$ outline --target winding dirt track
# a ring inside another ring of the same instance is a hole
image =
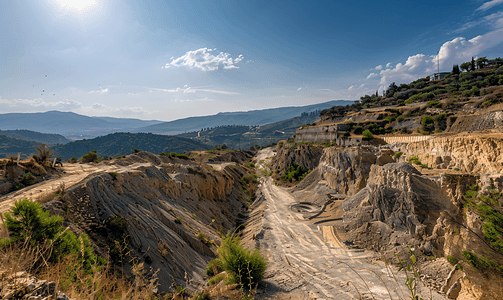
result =
[[[287,294],[296,294],[303,299],[360,299],[360,295],[364,299],[410,299],[410,295],[404,284],[405,280],[404,274],[397,274],[397,269],[392,272],[398,277],[396,282],[393,275],[384,263],[373,264],[368,261],[375,253],[361,250],[345,248],[331,226],[317,226],[303,219],[302,214],[291,211],[291,206],[297,203],[288,190],[274,185],[271,177],[266,177],[260,185],[267,207],[264,212],[262,221],[263,233],[255,237],[260,240],[261,249],[266,251],[269,256],[269,263],[266,282],[273,289],[278,289]],[[265,149],[258,155],[257,162],[263,160],[274,155],[270,149]],[[430,298],[430,291],[420,286],[420,295],[426,299]],[[442,295],[433,293],[431,299],[445,299]]]
[[[98,164],[94,165],[90,164],[65,164],[62,169],[65,173],[62,177],[50,179],[27,187],[22,189],[5,195],[0,198],[0,214],[8,212],[15,202],[21,199],[35,199],[42,194],[53,192],[55,193],[59,187],[61,183],[64,183],[66,189],[81,181],[91,174],[105,172],[120,172],[137,168],[143,166],[148,166],[152,164],[148,163],[136,163],[136,164],[125,166]]]

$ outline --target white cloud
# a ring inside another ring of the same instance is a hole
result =
[[[48,110],[58,110],[67,111],[79,108],[82,106],[78,101],[65,99],[55,102],[47,102],[40,98],[29,100],[31,99],[14,99],[10,100],[0,98],[0,106],[3,111],[22,111],[25,107],[27,111]]]
[[[219,90],[203,89],[201,89],[197,88],[193,90],[198,91],[214,93],[228,95],[238,95],[241,93],[235,92]]]
[[[501,28],[482,35],[480,35],[469,40],[463,37],[458,37],[444,43],[440,48],[438,55],[431,55],[417,54],[409,57],[405,64],[399,63],[393,68],[380,71],[381,80],[380,81],[381,87],[387,87],[391,82],[402,83],[406,83],[431,74],[437,71],[437,65],[438,63],[441,71],[451,71],[453,64],[459,64],[466,61],[480,54],[485,50],[495,46],[503,42],[503,28]]]
[[[379,70],[377,71],[382,70],[383,66],[381,65],[379,65],[375,67],[375,70]]]
[[[108,88],[104,89],[100,87],[100,90],[92,91],[88,92],[91,94],[93,93],[102,94],[106,94],[110,91],[109,90]]]
[[[298,90],[296,91],[300,91],[302,88],[303,87],[300,87],[296,89]]]
[[[366,79],[370,79],[377,76],[379,75],[375,73],[370,73],[367,77]]]
[[[356,85],[351,85],[348,89],[348,91],[351,91],[357,89],[361,89],[367,84],[362,84],[358,86]]]
[[[501,11],[485,16],[477,21],[473,21],[465,23],[462,27],[452,32],[455,33],[459,33],[464,31],[470,28],[474,27],[478,25],[486,25],[493,29],[498,29],[503,27],[503,11]]]
[[[370,87],[364,83],[360,85],[354,85],[350,86],[347,90],[339,90],[335,91],[331,89],[321,89],[315,90],[320,94],[324,95],[323,99],[344,100],[353,100],[358,99],[362,96],[371,94],[375,93],[376,87]]]
[[[484,11],[489,9],[495,6],[503,3],[503,0],[493,0],[485,3],[476,10],[482,10]]]
[[[199,99],[181,99],[177,98],[171,101],[176,102],[199,102],[208,101],[212,101],[215,99],[211,99],[207,97]]]
[[[390,68],[392,66],[391,62],[390,62],[386,64],[386,68]]]
[[[195,93],[195,90],[191,89],[190,87],[186,87],[182,88],[177,87],[176,89],[166,89],[154,88],[150,88],[150,90],[154,90],[167,92],[174,93],[178,92],[189,93]]]
[[[202,92],[207,92],[220,94],[229,95],[237,95],[240,93],[235,92],[220,90],[197,88],[188,87],[186,84],[183,88],[168,89],[154,88],[147,88],[151,91],[154,90],[167,92],[174,93],[178,92],[189,93],[194,93],[199,91]]]
[[[172,61],[164,66],[164,68],[168,68],[171,66],[179,67],[182,66],[192,67],[198,68],[204,71],[212,71],[217,70],[221,67],[224,69],[235,69],[240,68],[236,64],[240,62],[244,59],[243,55],[239,55],[239,56],[233,59],[229,53],[221,52],[216,56],[211,53],[217,49],[202,48],[192,51],[186,52],[183,56],[176,58],[172,58]]]
[[[99,103],[95,103],[88,107],[81,107],[80,112],[102,115],[111,115],[109,114],[118,115],[144,115],[149,113],[139,106],[135,107],[123,106],[125,107],[113,107],[103,104]]]

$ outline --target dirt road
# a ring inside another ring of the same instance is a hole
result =
[[[265,177],[260,186],[267,208],[263,211],[262,225],[263,231],[255,237],[260,241],[261,249],[266,251],[269,257],[269,264],[265,282],[269,285],[269,289],[279,289],[287,295],[292,294],[303,299],[361,299],[391,299],[410,299],[410,294],[404,283],[406,279],[404,274],[398,274],[397,270],[393,269],[394,276],[384,263],[370,263],[369,261],[376,253],[346,248],[341,242],[330,226],[324,227],[315,225],[303,218],[302,214],[292,210],[291,206],[297,203],[291,194],[289,190],[275,185],[270,177]],[[267,158],[275,154],[269,149],[264,149],[258,156],[256,161],[265,160],[264,164],[268,162]],[[423,298],[429,298],[430,292],[423,288],[419,289]],[[434,294],[431,299],[445,299],[442,295]],[[397,282],[393,279],[397,275]]]
[[[13,206],[15,201],[22,199],[35,199],[45,193],[54,193],[58,190],[59,186],[63,183],[66,189],[81,181],[91,174],[103,172],[119,172],[134,169],[143,166],[149,166],[149,163],[138,163],[126,166],[99,164],[69,164],[71,163],[63,165],[65,166],[61,169],[65,172],[63,176],[51,179],[29,186],[17,191],[4,195],[0,199],[0,214],[7,212]]]

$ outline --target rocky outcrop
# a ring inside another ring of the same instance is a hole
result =
[[[358,229],[363,226],[367,226],[372,222],[382,222],[389,228],[407,233],[420,240],[426,235],[432,232],[441,213],[445,211],[451,211],[457,209],[449,202],[447,196],[439,183],[424,177],[413,167],[406,163],[393,163],[382,166],[372,165],[367,186],[355,195],[349,198],[343,203],[345,228],[358,245]]]
[[[503,171],[503,138],[501,135],[486,133],[478,134],[465,134],[461,135],[435,138],[409,144],[404,151],[408,157],[414,155],[418,155],[419,160],[430,167],[442,169],[458,169],[462,171],[470,173],[475,172],[479,174],[501,174]]]
[[[238,214],[243,210],[246,202],[241,191],[244,187],[240,179],[249,173],[241,166],[226,167],[220,172],[207,165],[192,161],[165,157],[142,152],[122,160],[121,164],[132,163],[131,168],[126,172],[96,174],[67,190],[63,197],[45,204],[45,208],[65,217],[66,223],[74,232],[88,234],[100,256],[114,260],[108,253],[117,242],[125,242],[131,256],[137,263],[143,262],[148,270],[157,270],[161,291],[167,291],[174,279],[176,284],[186,283],[189,279],[193,284],[204,283],[203,276],[207,261],[214,258],[219,237],[216,230],[224,232],[235,229]],[[136,162],[150,162],[151,166],[133,167]]]
[[[319,159],[318,165],[293,189],[297,199],[302,199],[302,201],[309,201],[321,206],[328,200],[327,194],[338,194],[344,196],[351,196],[357,193],[366,186],[372,164],[383,165],[391,162],[395,162],[393,155],[393,151],[386,149],[381,149],[371,146],[365,147],[330,147],[322,148],[322,154]],[[282,153],[278,153],[278,156]]]
[[[486,113],[482,114],[462,115],[458,115],[456,121],[449,127],[448,131],[453,133],[468,132],[487,130],[496,130],[503,133],[503,111],[494,111]]]
[[[19,299],[41,300],[45,299],[66,300],[71,299],[65,294],[56,290],[57,285],[56,282],[44,280],[39,280],[34,276],[29,275],[27,272],[18,272],[7,276],[5,273],[0,271],[0,299],[10,300]]]
[[[278,149],[277,155],[273,157],[271,164],[273,170],[279,169],[279,175],[283,175],[286,169],[294,162],[298,165],[311,170],[317,167],[319,163],[325,147],[317,145],[299,144],[286,144]]]

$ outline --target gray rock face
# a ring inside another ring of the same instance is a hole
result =
[[[357,239],[359,229],[371,222],[378,222],[386,224],[390,229],[407,233],[419,240],[423,239],[425,235],[432,232],[442,211],[452,209],[452,203],[443,199],[447,199],[439,183],[422,176],[415,168],[406,163],[390,163],[383,166],[372,165],[367,186],[355,195],[347,199],[342,205],[344,213],[345,228],[348,232],[348,237]],[[389,235],[384,242],[388,243]]]

